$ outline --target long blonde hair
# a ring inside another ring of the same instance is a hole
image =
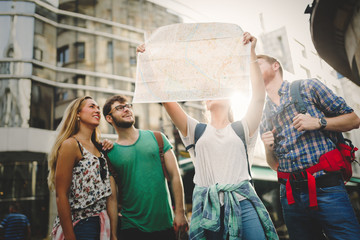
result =
[[[48,168],[49,172],[48,177],[48,185],[50,190],[53,190],[55,187],[55,173],[58,155],[58,152],[63,142],[70,137],[74,135],[79,131],[80,125],[80,121],[78,121],[77,115],[81,110],[85,103],[85,100],[93,98],[86,96],[84,97],[75,99],[70,103],[66,109],[62,120],[57,129],[58,133],[51,151],[48,156]],[[97,126],[92,134],[91,140],[98,148],[100,132]]]

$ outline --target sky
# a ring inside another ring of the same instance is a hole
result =
[[[170,9],[175,13],[183,16],[184,22],[217,22],[234,23],[240,26],[244,31],[248,31],[256,37],[265,30],[268,32],[286,26],[289,35],[294,37],[307,45],[312,45],[310,33],[309,14],[304,14],[307,5],[312,3],[312,0],[225,0],[150,0],[150,1]],[[263,24],[260,20],[262,14]]]

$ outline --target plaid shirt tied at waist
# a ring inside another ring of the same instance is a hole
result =
[[[216,184],[209,187],[203,187],[195,186],[193,196],[193,209],[190,228],[190,239],[195,240],[206,239],[205,236],[204,230],[216,231],[220,231],[220,206],[219,193],[221,190],[224,194],[224,204],[225,212],[224,223],[225,229],[223,239],[226,239],[227,234],[229,233],[229,240],[237,240],[242,239],[242,229],[241,209],[240,204],[235,193],[245,197],[247,199],[252,203],[259,217],[267,239],[279,239],[274,226],[266,209],[253,188],[249,181],[244,181],[238,184]]]

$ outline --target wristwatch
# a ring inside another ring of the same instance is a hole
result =
[[[320,129],[320,130],[324,129],[327,125],[327,122],[325,118],[323,117],[319,119]]]

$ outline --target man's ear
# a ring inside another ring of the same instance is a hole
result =
[[[109,115],[108,114],[105,118],[108,123],[112,124],[113,120],[111,116]]]
[[[273,70],[275,71],[279,70],[280,66],[281,65],[277,62],[274,62],[272,65]]]

